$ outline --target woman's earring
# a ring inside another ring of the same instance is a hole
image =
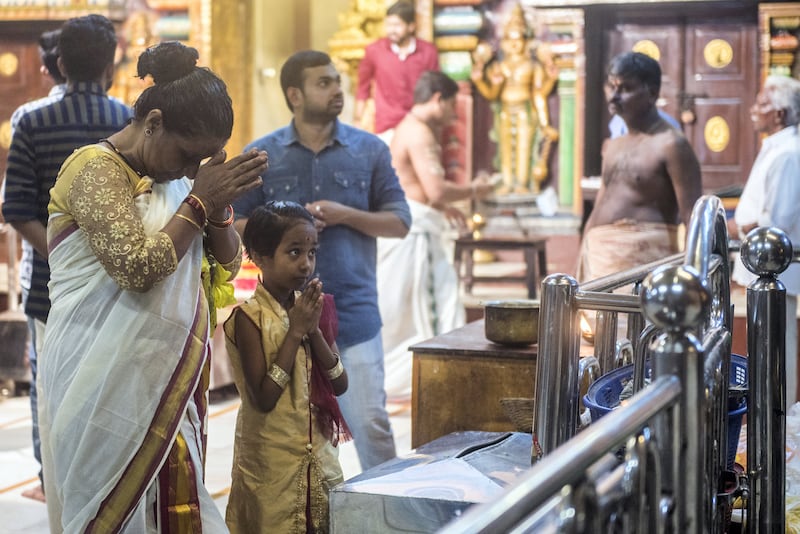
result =
[[[148,137],[152,135],[152,130],[148,128],[149,129],[145,129],[145,136]]]

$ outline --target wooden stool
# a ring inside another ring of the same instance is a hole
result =
[[[546,249],[546,237],[532,235],[523,237],[483,237],[476,239],[471,235],[455,239],[454,258],[454,266],[459,277],[464,283],[466,292],[471,293],[474,282],[497,281],[503,280],[524,282],[528,289],[528,297],[532,299],[536,298],[537,287],[547,274]],[[526,267],[526,272],[524,276],[505,276],[499,277],[473,276],[474,265],[473,252],[478,249],[494,251],[499,250],[523,250]],[[465,268],[462,276],[461,270],[462,260]]]

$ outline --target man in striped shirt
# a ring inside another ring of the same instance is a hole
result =
[[[51,188],[65,159],[78,147],[94,143],[120,130],[131,116],[131,109],[105,95],[113,79],[114,66],[113,61],[117,42],[114,27],[108,19],[98,14],[68,20],[62,27],[59,42],[58,66],[66,77],[67,87],[63,97],[41,107],[31,109],[21,115],[16,123],[9,152],[2,212],[4,218],[34,249],[30,289],[24,306],[26,315],[35,321],[34,343],[37,354],[43,340],[44,327],[50,306],[47,286],[50,274],[47,259],[46,227]]]

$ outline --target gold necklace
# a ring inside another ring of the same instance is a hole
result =
[[[144,176],[144,174],[136,169],[131,163],[109,139],[105,138],[99,141],[105,143],[123,160],[125,164],[133,170],[140,178]]]

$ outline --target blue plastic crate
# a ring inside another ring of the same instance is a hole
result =
[[[619,397],[626,383],[633,378],[633,365],[626,365],[610,372],[598,378],[589,388],[583,399],[584,406],[589,409],[592,421],[596,421],[619,404]],[[727,468],[732,470],[735,459],[743,417],[747,409],[746,400],[743,399],[737,406],[729,406],[728,418],[727,453]],[[747,364],[747,358],[732,353],[730,371],[730,386],[746,386],[748,377]]]

